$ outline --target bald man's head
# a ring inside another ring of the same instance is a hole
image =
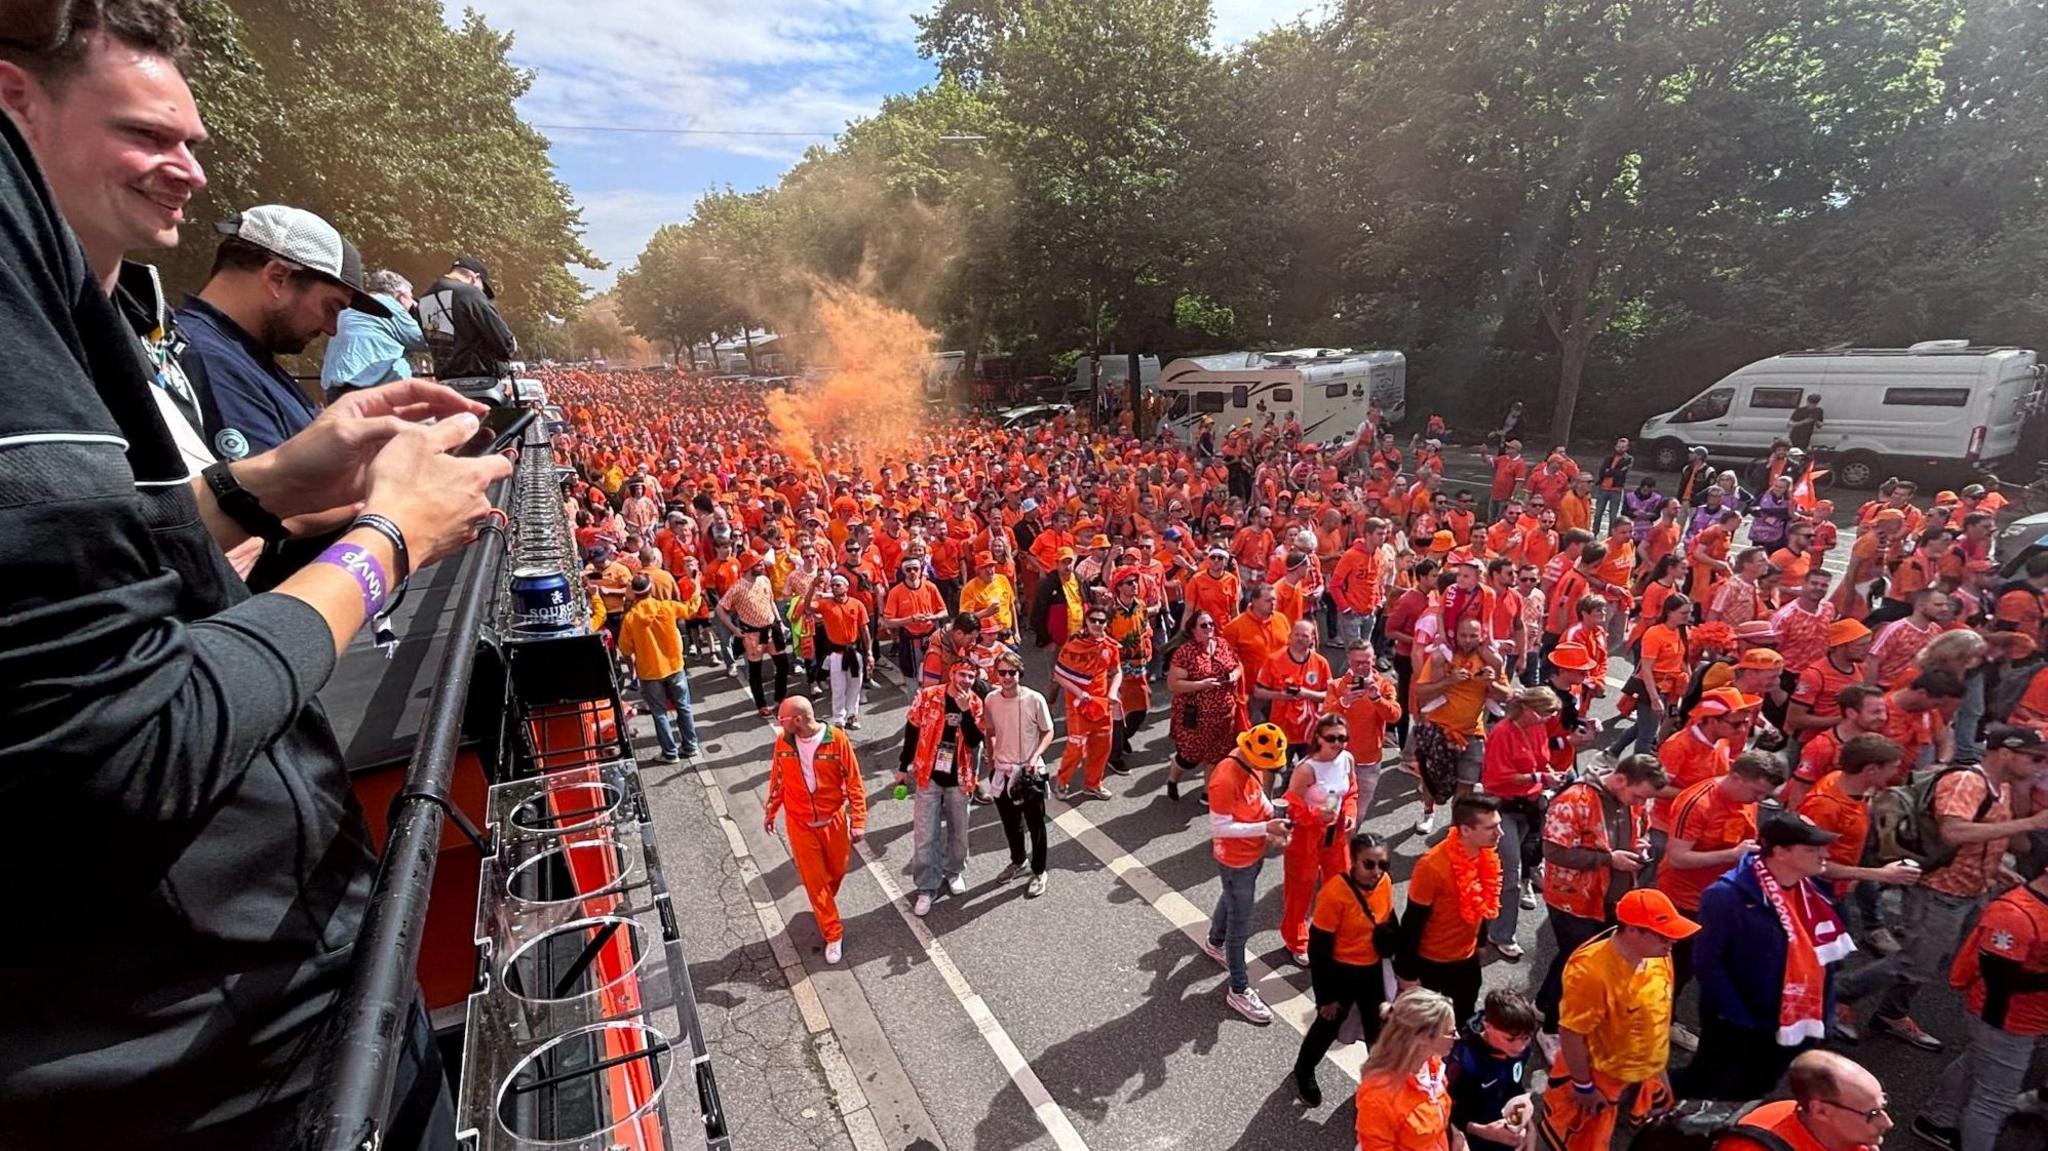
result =
[[[778,721],[783,730],[802,736],[813,734],[816,724],[814,709],[809,699],[799,695],[786,698],[778,707]]]
[[[1815,1050],[1803,1053],[1792,1061],[1788,1071],[1787,1083],[1795,1099],[1804,1102],[1817,1098],[1832,1098],[1838,1094],[1838,1088],[1849,1085],[1852,1079],[1859,1085],[1878,1090],[1877,1080],[1872,1074],[1853,1061],[1833,1052]]]

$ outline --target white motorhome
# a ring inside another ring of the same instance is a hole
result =
[[[1168,425],[1184,440],[1192,439],[1199,420],[1212,416],[1221,431],[1248,418],[1261,422],[1269,411],[1283,422],[1290,413],[1299,420],[1306,438],[1319,443],[1351,439],[1366,418],[1369,406],[1378,405],[1390,421],[1399,421],[1405,413],[1405,356],[1399,351],[1308,348],[1274,352],[1241,352],[1175,360],[1162,371],[1158,385],[1168,401]]]
[[[1967,340],[1936,340],[1901,348],[1831,348],[1780,354],[1739,368],[1677,408],[1644,421],[1637,446],[1659,470],[1677,470],[1691,446],[1703,446],[1715,457],[1763,455],[1787,432],[1790,413],[1809,395],[1819,395],[1825,418],[1811,445],[1831,453],[1834,480],[1850,488],[1871,488],[1887,474],[1906,469],[1944,474],[1997,463],[2019,450],[2023,425],[2041,407],[2044,367],[2031,349],[1971,345]]]

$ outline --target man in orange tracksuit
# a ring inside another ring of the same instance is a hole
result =
[[[867,812],[864,789],[853,745],[842,728],[820,724],[807,697],[793,696],[781,702],[778,715],[781,731],[773,745],[763,827],[772,835],[778,811],[784,813],[789,848],[825,944],[826,963],[835,965],[841,958],[844,931],[835,901],[848,866],[852,844],[863,838]]]
[[[1102,782],[1114,743],[1114,719],[1121,688],[1122,670],[1120,645],[1108,635],[1109,610],[1096,604],[1085,609],[1083,634],[1070,639],[1060,648],[1054,669],[1055,681],[1066,700],[1067,733],[1057,780],[1058,793],[1062,799],[1072,794],[1072,779],[1077,767],[1084,768],[1081,793],[1099,799],[1111,798]]]

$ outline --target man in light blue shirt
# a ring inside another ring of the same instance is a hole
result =
[[[411,377],[415,374],[405,354],[428,350],[423,332],[409,310],[413,306],[412,286],[403,276],[385,268],[366,276],[366,287],[386,314],[374,315],[359,311],[347,311],[339,318],[337,334],[327,343],[320,379],[326,401],[331,404],[345,390],[371,387]]]

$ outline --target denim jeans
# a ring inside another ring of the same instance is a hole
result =
[[[1528,801],[1504,800],[1501,809],[1501,837],[1497,847],[1501,868],[1500,912],[1487,926],[1487,938],[1498,945],[1515,941],[1519,921],[1523,847],[1529,836],[1541,836],[1540,819],[1524,806]]]
[[[1623,493],[1618,489],[1598,489],[1595,494],[1595,500],[1590,528],[1596,539],[1603,538],[1601,534],[1603,521],[1609,522],[1620,517],[1622,510],[1622,501]]]
[[[691,695],[685,675],[679,672],[664,679],[639,681],[640,693],[653,718],[657,739],[664,756],[694,755],[698,746],[698,738],[694,723]]]
[[[1960,1151],[1993,1151],[2015,1104],[2037,1047],[2043,1045],[2045,1037],[2013,1034],[1971,1015],[1967,1019],[1969,1046],[1942,1072],[1937,1095],[1922,1112],[1937,1127],[1961,1130]]]
[[[1220,865],[1222,888],[1209,928],[1209,943],[1224,948],[1226,952],[1230,990],[1243,993],[1250,986],[1246,962],[1246,946],[1253,927],[1252,922],[1257,878],[1265,860],[1263,856],[1246,867],[1236,868]]]
[[[935,894],[947,880],[962,873],[968,857],[968,794],[963,788],[927,784],[913,794],[913,879],[918,891]],[[941,820],[946,824],[943,831],[938,825]]]
[[[1984,905],[1985,896],[1962,897],[1923,887],[1915,887],[1905,890],[1902,926],[1909,936],[1903,949],[1895,955],[1842,975],[1837,984],[1837,998],[1843,1002],[1855,1002],[1875,991],[1883,992],[1873,1014],[1893,1020],[1907,1015],[1919,987],[1930,982],[1945,982],[1949,960],[1964,935],[1964,928]]]
[[[1952,724],[1955,761],[1981,761],[1982,748],[1979,738],[1979,728],[1984,718],[1987,706],[1984,670],[1979,666],[1964,677],[1964,694]]]

